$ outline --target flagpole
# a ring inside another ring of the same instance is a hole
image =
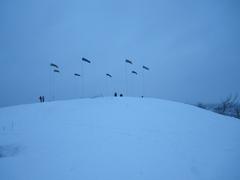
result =
[[[83,83],[82,87],[83,91],[83,97],[85,97],[85,79],[84,66],[83,62],[84,64],[84,62],[90,64],[91,62],[91,61],[83,57],[82,60],[82,70],[83,80],[82,84]]]
[[[150,70],[149,67],[143,65],[142,68],[142,97],[146,96],[145,95],[145,77],[144,74],[145,76],[145,71],[149,71]]]
[[[51,78],[52,76],[52,86],[49,87],[52,87],[50,91],[52,90],[52,99],[54,102],[55,98],[55,80],[54,75],[51,76],[52,70],[54,74],[55,73],[60,73],[59,69],[58,71],[59,67],[57,64],[51,63],[50,64],[50,80],[51,82]]]
[[[83,78],[82,79],[82,97],[84,98],[85,97],[85,93],[84,82],[85,78],[84,69],[84,65],[82,61],[81,67],[82,69],[81,68]]]
[[[127,75],[128,71],[127,64],[131,64],[132,65],[133,64],[132,61],[131,61],[127,59],[125,61],[125,76],[126,90],[126,97],[128,94],[128,79]]]

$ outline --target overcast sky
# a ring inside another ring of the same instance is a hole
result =
[[[123,0],[119,1],[107,0],[43,0],[39,1],[31,0],[0,0],[0,106],[37,102],[40,95],[44,95],[47,99],[51,99],[50,89],[54,83],[56,99],[67,99],[83,96],[82,88],[83,84],[85,96],[111,95],[115,92],[126,94],[126,83],[128,96],[142,96],[142,72],[141,65],[150,66],[150,71],[144,73],[144,96],[156,97],[189,103],[204,102],[217,102],[230,94],[240,93],[240,0],[203,0],[199,1],[189,0]],[[76,73],[83,75],[81,57],[85,57],[91,60],[92,64],[84,64],[84,77],[77,78],[72,75]],[[61,74],[53,74],[48,64],[52,62],[58,64],[61,70]],[[124,65],[125,58],[133,61],[133,65]],[[107,79],[104,73],[110,73],[114,78]],[[138,71],[139,75],[130,74],[132,70]]]

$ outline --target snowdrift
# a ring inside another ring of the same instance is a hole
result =
[[[191,180],[195,179],[214,180],[240,180],[240,121],[234,118],[226,117],[191,106],[179,103],[154,99],[140,98],[97,98],[95,99],[86,99],[17,106],[0,109],[0,180],[7,180],[133,180]]]

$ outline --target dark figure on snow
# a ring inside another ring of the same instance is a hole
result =
[[[123,94],[120,94],[120,97],[123,97]]]
[[[42,104],[45,100],[44,96],[40,96],[39,99]]]
[[[116,93],[115,91],[114,96],[117,97],[117,92]]]
[[[39,98],[40,102],[44,101],[43,100],[41,95]]]

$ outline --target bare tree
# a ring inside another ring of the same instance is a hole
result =
[[[206,104],[200,103],[196,104],[196,106],[203,109],[210,110],[217,113],[233,117],[240,119],[240,99],[238,98],[238,94],[237,94],[234,96],[230,95],[221,102],[217,104]]]
[[[204,105],[204,104],[200,102],[200,103],[197,104],[197,107],[204,109],[207,109],[206,105]]]
[[[238,106],[236,107],[235,108],[236,118],[240,119],[240,107]]]
[[[218,105],[217,106],[214,110],[216,110],[214,111],[221,114],[225,114],[229,112],[230,110],[231,112],[233,108],[237,106],[238,102],[237,99],[238,101],[238,95],[235,95],[234,97],[231,95],[229,96],[225,99]]]

